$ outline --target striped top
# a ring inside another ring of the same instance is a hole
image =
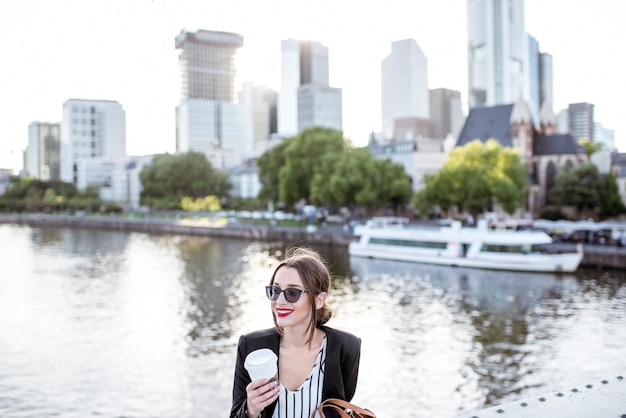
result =
[[[327,339],[324,335],[321,348],[319,352],[315,363],[309,376],[298,389],[294,391],[288,390],[281,383],[278,401],[275,409],[272,418],[297,418],[310,417],[312,412],[322,403],[322,392],[325,367]]]

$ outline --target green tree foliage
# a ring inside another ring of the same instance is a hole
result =
[[[87,210],[85,211],[95,211],[118,212],[122,210],[117,204],[110,202],[103,202],[99,197],[99,189],[95,186],[88,186],[85,191],[80,192],[73,184],[60,181],[45,181],[29,178],[14,177],[4,195],[0,200],[0,209],[11,211],[44,211],[49,212]]]
[[[182,198],[186,196],[194,198],[203,198],[210,195],[225,198],[232,187],[226,173],[215,171],[204,154],[194,151],[183,154],[161,154],[154,157],[151,165],[143,168],[140,174],[140,180],[142,184],[142,191],[140,195],[140,202],[148,207],[160,209],[178,209]]]
[[[285,138],[282,142],[266,152],[257,159],[256,163],[259,170],[259,177],[262,187],[259,193],[259,198],[268,201],[275,202],[279,202],[279,174],[280,170],[285,164],[285,150],[292,138]]]
[[[588,158],[589,158],[596,152],[602,149],[602,143],[596,142],[592,142],[590,139],[586,138],[581,138],[578,142],[579,145],[584,148]]]
[[[279,200],[288,205],[292,205],[301,199],[314,200],[311,191],[311,185],[316,174],[329,175],[328,169],[329,158],[324,159],[325,154],[341,154],[347,147],[342,132],[337,130],[319,127],[313,127],[305,130],[291,139],[285,147],[285,161],[279,172]]]
[[[502,147],[496,140],[490,139],[484,144],[478,140],[473,141],[462,147],[455,148],[451,153],[443,168],[436,174],[425,176],[425,188],[414,195],[414,205],[423,214],[428,213],[433,206],[439,206],[442,210],[446,211],[455,206],[460,211],[466,210],[475,217],[484,212],[492,209],[495,204],[500,205],[507,213],[512,213],[523,204],[528,184],[526,168],[522,165],[518,151]]]
[[[596,166],[588,162],[573,169],[565,168],[556,178],[555,186],[550,191],[550,200],[560,206],[574,206],[578,211],[578,216],[586,217],[586,211],[595,209],[600,207],[601,201],[601,191],[603,184]]]
[[[626,208],[622,202],[617,183],[614,176],[610,173],[604,177],[603,184],[601,191],[601,200],[600,217],[607,218],[615,217],[626,212]]]
[[[57,195],[67,198],[71,198],[78,193],[77,188],[72,184],[56,180],[46,181],[35,179],[29,177],[25,178],[16,177],[12,177],[10,184],[3,197],[10,198],[14,198],[23,199],[27,197],[30,190],[36,189],[42,197],[49,188]]]
[[[267,152],[257,160],[264,197],[271,196],[290,206],[302,198],[312,203],[339,207],[344,206],[354,208],[360,206],[372,209],[383,207],[391,202],[395,206],[405,203],[409,200],[412,193],[410,181],[401,165],[393,164],[390,160],[377,160],[367,148],[355,148],[344,139],[341,131],[317,127],[306,130],[294,137],[286,139],[282,144]]]

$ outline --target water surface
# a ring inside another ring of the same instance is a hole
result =
[[[0,225],[0,417],[212,417],[229,416],[236,343],[241,333],[272,326],[269,304],[262,291],[276,262],[284,256],[284,244],[236,240],[75,229]],[[329,302],[336,312],[328,325],[349,330],[363,339],[359,383],[354,401],[375,411],[380,417],[445,417],[533,395],[554,392],[626,373],[626,274],[617,271],[581,270],[574,275],[527,274],[453,268],[349,258],[344,249],[319,248],[332,266],[335,278]]]

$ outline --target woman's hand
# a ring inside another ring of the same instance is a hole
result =
[[[246,389],[247,395],[247,412],[249,418],[257,418],[263,409],[272,403],[278,398],[279,392],[279,382],[275,379],[259,379],[261,380],[254,381],[247,385]]]

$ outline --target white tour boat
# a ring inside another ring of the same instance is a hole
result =
[[[572,272],[577,269],[583,257],[582,246],[578,246],[576,252],[557,253],[545,245],[552,243],[551,237],[542,231],[516,231],[488,228],[485,221],[480,220],[476,228],[462,227],[460,222],[454,220],[450,226],[437,228],[415,228],[407,226],[408,222],[407,218],[387,217],[376,217],[355,228],[355,234],[359,239],[349,244],[349,255],[357,257],[377,258],[413,262],[489,269],[537,272]]]

